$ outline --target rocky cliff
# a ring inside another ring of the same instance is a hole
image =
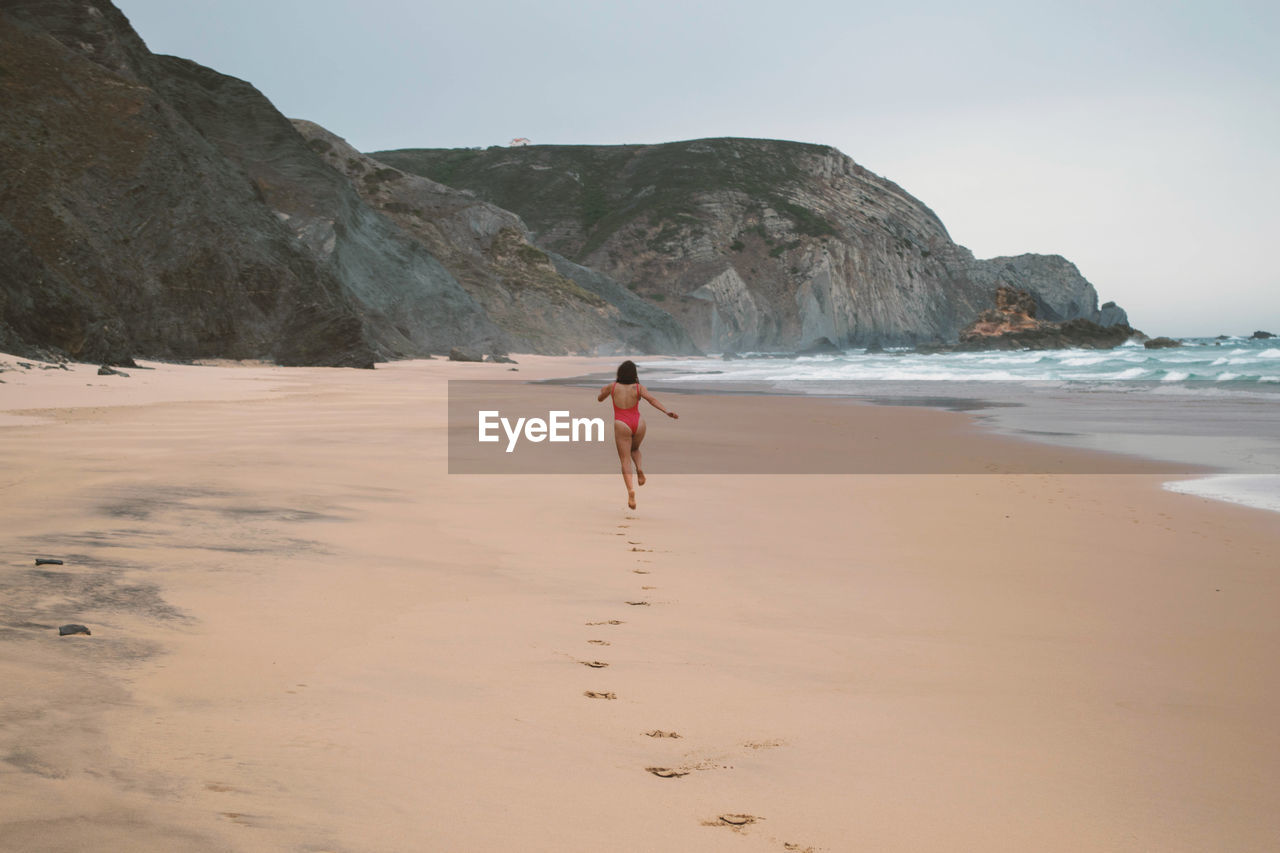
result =
[[[376,359],[444,352],[457,345],[556,352],[620,349],[690,351],[688,339],[668,317],[617,285],[604,295],[556,268],[556,260],[530,246],[519,218],[440,186],[432,203],[414,201],[426,190],[422,179],[394,180],[386,168],[335,163],[319,143],[319,128],[306,138],[251,85],[183,59],[151,54],[120,11],[105,0],[6,0],[0,12],[0,268],[0,348],[54,347],[82,360],[123,361],[131,357],[268,357],[286,364],[370,365]]]
[[[294,127],[331,168],[343,175],[364,201],[428,250],[476,301],[495,325],[504,331],[509,349],[556,354],[577,352],[608,353],[615,351],[677,353],[697,352],[690,339],[673,319],[605,275],[570,263],[531,244],[529,231],[518,216],[463,192],[387,166],[360,153],[337,136],[312,122],[293,120]]]
[[[125,361],[132,357],[268,357],[286,364],[370,365],[376,359],[444,352],[455,346],[547,352],[690,352],[708,349],[798,349],[825,338],[843,346],[953,339],[1003,284],[1031,291],[1044,318],[1125,321],[1114,303],[1099,311],[1095,290],[1070,263],[1053,255],[975,260],[920,201],[829,147],[763,140],[719,139],[662,145],[383,152],[371,160],[318,126],[286,120],[252,85],[179,58],[153,55],[109,0],[4,0],[0,19],[0,350],[51,346],[82,360]]]
[[[1034,255],[980,260],[953,242],[934,212],[895,184],[872,173],[832,147],[769,140],[709,139],[647,146],[535,146],[485,149],[412,149],[372,153],[382,163],[460,188],[521,215],[537,243],[582,264],[604,272],[670,312],[689,331],[698,345],[712,350],[795,349],[824,337],[843,346],[887,345],[956,339],[960,329],[992,301],[997,286],[1011,286],[1032,293],[1045,319],[1116,321],[1123,313],[1100,314],[1094,288],[1065,258]]]
[[[368,364],[374,355],[363,337],[358,307],[334,274],[294,240],[264,198],[261,187],[188,117],[197,103],[207,110],[222,86],[247,94],[248,85],[150,54],[120,13],[106,2],[8,2],[0,16],[0,166],[4,188],[0,204],[0,334],[8,347],[32,344],[57,347],[84,360],[122,360],[139,353],[160,356],[272,356],[284,363]],[[166,86],[169,66],[183,70],[177,80]]]

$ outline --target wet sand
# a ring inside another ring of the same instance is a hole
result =
[[[742,453],[805,445],[817,471],[840,450],[907,460],[925,452],[951,473],[809,474],[679,474],[682,453],[718,445],[736,398],[664,395],[680,422],[651,417],[649,480],[628,512],[612,447],[599,447],[600,474],[449,475],[445,380],[517,377],[499,365],[397,363],[369,371],[156,365],[125,378],[96,376],[95,368],[0,373],[0,590],[0,850],[417,850],[1272,850],[1280,843],[1279,624],[1280,527],[1276,515],[1161,490],[1159,465],[1107,456],[1104,475],[1097,454],[988,436],[962,414],[792,398],[786,408],[756,406]],[[520,378],[580,375],[612,361],[519,357]],[[535,410],[560,391],[531,385],[516,394]],[[64,622],[88,624],[92,636],[56,636]],[[850,428],[889,449],[851,447]],[[33,566],[34,557],[63,558],[63,566]]]

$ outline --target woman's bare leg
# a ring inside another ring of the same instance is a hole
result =
[[[633,483],[631,467],[631,456],[633,437],[630,428],[625,424],[616,420],[614,424],[615,432],[615,442],[620,460],[622,474],[628,494],[628,506],[632,509],[636,509],[635,488]]]
[[[638,428],[633,438],[630,454],[635,467],[637,485],[641,486],[645,485],[646,479],[645,475],[642,469],[642,457],[640,447],[644,439],[646,432],[646,425],[642,417],[639,421]]]

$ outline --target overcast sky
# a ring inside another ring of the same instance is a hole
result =
[[[1280,331],[1280,269],[1273,246],[1280,242],[1280,2],[932,2],[875,6],[853,2],[621,2],[459,0],[449,4],[400,0],[116,0],[153,52],[180,55],[254,83],[287,115],[316,121],[362,149],[504,145],[518,135],[539,143],[648,143],[717,136],[781,138],[832,145],[917,196],[940,216],[954,239],[982,257],[1030,252],[1063,254],[1145,332],[1178,335]]]

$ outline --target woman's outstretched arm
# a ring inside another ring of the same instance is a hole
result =
[[[669,411],[662,406],[657,399],[650,394],[642,384],[639,388],[640,397],[668,416],[677,420],[679,416],[673,411]]]
[[[598,398],[598,402],[602,402],[607,396],[609,396],[612,388],[611,384],[603,387],[599,393]]]

